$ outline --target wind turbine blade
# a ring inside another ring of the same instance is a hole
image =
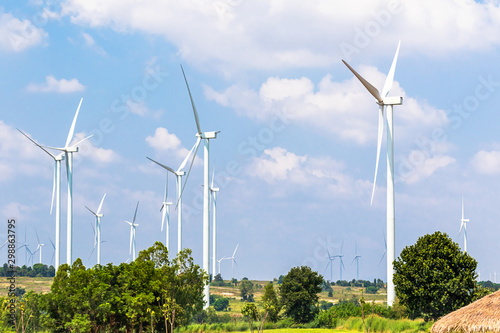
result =
[[[326,264],[325,270],[323,274],[323,276],[324,276],[327,270],[329,265],[330,265],[331,261],[328,261],[327,266]]]
[[[37,239],[37,243],[39,247],[40,245],[39,236],[38,235],[36,227],[35,230],[36,235]]]
[[[131,226],[130,235],[130,243],[129,254],[131,254],[132,250],[133,233],[133,226]]]
[[[382,95],[383,98],[387,96],[391,88],[392,88],[394,77],[396,65],[399,52],[401,41],[399,41],[397,49],[390,69],[383,88]]]
[[[376,182],[380,157],[381,147],[383,135],[384,123],[384,106],[380,104],[379,109],[378,126],[378,130],[377,149],[375,172],[372,191],[371,202],[371,206],[373,203],[374,194],[376,187]]]
[[[148,157],[146,157],[146,158],[162,167],[171,172],[175,174],[175,171],[171,168],[150,158]]]
[[[26,134],[19,129],[16,129],[33,143],[49,155],[53,158],[55,159],[57,157],[48,151],[42,146],[35,141]]]
[[[233,253],[232,259],[233,257],[234,259],[234,257],[239,245],[239,243],[238,243]]]
[[[162,207],[164,207],[165,209],[162,210],[162,220],[161,231],[163,231],[166,215],[166,213],[167,209],[165,208],[165,204],[164,203]]]
[[[105,193],[101,201],[96,214],[100,214],[101,209],[103,204],[103,202],[106,196],[106,193]]]
[[[183,69],[182,65],[181,64],[181,68],[185,81],[188,91],[192,106],[196,123],[197,129],[199,134],[201,135],[202,133],[199,121],[198,115],[191,92],[189,87],[188,82]]]
[[[214,187],[214,183],[215,171],[215,165],[214,165],[212,177],[210,188],[211,189],[215,188]]]
[[[462,220],[459,232],[459,236],[460,234],[461,233],[464,226],[464,222]]]
[[[195,149],[191,163],[188,171],[186,175],[186,178],[177,202],[176,207],[177,208],[179,202],[182,197],[183,192],[187,183],[191,170],[195,160],[197,151],[199,147],[199,143],[201,142],[201,138],[199,136],[198,139],[195,145]]]
[[[342,241],[340,254],[342,254],[344,242],[344,238]]]
[[[384,253],[381,258],[378,265],[379,267],[380,265],[383,260],[385,256],[387,251],[385,252]]]
[[[79,113],[80,108],[83,100],[83,98],[81,98],[81,99],[71,125],[70,130],[68,134],[67,140],[65,146],[66,148],[70,146],[69,145],[73,137],[75,127],[77,118]]]
[[[343,62],[359,80],[363,85],[377,101],[379,103],[383,103],[383,100],[378,90],[353,69],[348,63],[343,60],[342,59]]]
[[[136,209],[134,215],[134,217],[132,223],[133,225],[135,222],[136,216],[139,204],[139,200],[136,206]]]
[[[95,215],[97,214],[93,212],[89,207],[85,206],[93,215]]]
[[[57,172],[56,167],[54,167],[54,171],[53,184],[53,189],[52,194],[51,205],[50,214],[52,214],[53,207],[55,195],[56,185],[56,180]]]
[[[94,134],[93,134],[91,135],[90,135],[79,141],[71,146],[71,147],[75,147],[81,143],[94,136]]]
[[[168,172],[166,178],[165,193],[164,198],[164,202],[167,202],[168,194]]]
[[[185,166],[191,155],[198,145],[201,140],[199,137],[187,155],[178,169],[177,172],[180,172]],[[196,156],[196,153],[195,154]]]

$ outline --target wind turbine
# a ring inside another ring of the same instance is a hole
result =
[[[215,167],[213,173],[212,180],[210,188],[209,188],[212,195],[213,211],[213,256],[212,254],[213,262],[213,266],[212,271],[215,276],[216,268],[216,257],[217,239],[217,235],[216,237],[217,232],[216,215],[216,194],[219,190],[219,188],[214,186]]]
[[[168,173],[166,179],[165,191],[164,200],[161,207],[160,211],[162,211],[162,218],[161,231],[163,231],[164,225],[166,219],[166,244],[167,250],[170,250],[169,239],[169,231],[170,225],[169,221],[170,217],[170,205],[173,203],[167,201],[168,193]]]
[[[220,258],[218,261],[217,259],[218,265],[218,274],[220,274],[220,269],[221,261],[226,260],[224,259],[228,259],[225,257]]]
[[[357,254],[357,242],[355,242],[355,256],[352,262],[351,261],[351,266],[356,260],[356,265],[357,271],[356,280],[359,281],[359,258],[361,258],[361,256]]]
[[[55,196],[56,205],[55,238],[56,242],[55,247],[55,269],[56,273],[60,263],[60,231],[61,223],[60,219],[61,213],[61,194],[60,190],[61,186],[61,161],[64,160],[64,152],[59,154],[60,155],[55,155],[48,151],[34,140],[19,129],[17,130],[21,133],[38,147],[41,149],[53,158],[55,162],[52,197],[50,214],[52,213],[54,198]]]
[[[42,261],[42,249],[45,244],[40,243],[40,242],[36,228],[35,231],[37,239],[37,246],[36,250],[32,253],[34,254],[38,251],[40,251],[39,258],[39,262],[41,265]]]
[[[177,194],[177,205],[176,205],[178,212],[178,241],[177,239],[178,247],[178,252],[182,251],[182,195],[181,197],[182,191],[182,177],[186,174],[183,170],[193,151],[195,156],[197,151],[197,150],[202,139],[198,138],[196,142],[177,170],[177,171],[167,166],[148,157],[147,158],[151,161],[155,163],[168,171],[172,173],[176,176]]]
[[[462,231],[463,228],[464,232],[464,252],[467,252],[467,228],[466,226],[469,221],[469,219],[465,219],[464,216],[464,211],[463,196],[462,198],[462,214],[460,230],[459,231],[459,235]]]
[[[236,261],[235,259],[235,255],[239,245],[239,243],[238,243],[234,251],[232,256],[230,257],[224,258],[227,259],[231,259],[232,263],[232,278],[234,278],[234,265],[238,266]]]
[[[203,212],[203,268],[208,275],[209,272],[209,256],[210,242],[209,238],[210,234],[209,225],[209,139],[216,139],[217,135],[220,131],[204,132],[201,129],[198,115],[184,71],[181,64],[181,68],[188,91],[193,111],[198,132],[197,131],[196,137],[205,140],[204,145],[204,178],[203,189],[204,193]],[[204,288],[204,300],[205,302],[204,309],[208,308],[210,304],[209,293],[209,284],[206,284]],[[194,160],[195,154],[194,154],[191,164],[190,171]],[[187,176],[189,176],[189,171]]]
[[[329,265],[330,265],[331,274],[331,278],[330,282],[333,282],[333,266],[332,262],[335,260],[335,256],[332,256],[329,252],[328,247],[327,250],[329,262],[327,264],[325,268],[325,273]]]
[[[67,174],[68,193],[67,206],[68,204],[67,213],[67,262],[70,266],[72,263],[72,239],[73,231],[72,233],[73,219],[73,193],[72,189],[73,167],[73,153],[78,152],[78,144],[86,140],[93,135],[87,137],[73,145],[70,144],[73,138],[76,122],[83,99],[82,97],[81,99],[72,122],[68,136],[64,147],[60,148],[54,147],[50,147],[44,146],[47,148],[63,151],[65,155]]]
[[[130,247],[129,254],[132,254],[132,260],[135,260],[136,254],[136,228],[139,224],[135,224],[135,221],[139,204],[139,202],[138,201],[132,222],[126,221],[125,222],[129,224],[131,226],[130,233]]]
[[[106,196],[106,192],[103,196],[97,211],[93,212],[89,207],[85,206],[96,218],[95,225],[95,232],[94,245],[94,249],[97,245],[97,264],[100,265],[100,259],[101,253],[100,248],[101,240],[101,219],[103,215],[101,212],[103,202]]]
[[[393,84],[395,70],[400,46],[400,41],[399,43],[381,95],[376,88],[367,81],[342,59],[344,63],[359,80],[375,99],[379,107],[378,134],[377,154],[373,187],[372,192],[372,203],[374,195],[383,133],[384,121],[384,109],[387,105],[387,111],[386,115],[387,119],[387,236],[389,241],[387,255],[387,302],[388,306],[393,306],[395,299],[395,290],[393,280],[394,269],[393,264],[395,257],[395,204],[394,181],[394,155],[393,110],[393,105],[402,105],[403,97],[387,97],[388,94]]]
[[[339,258],[340,276],[340,281],[342,281],[342,268],[346,269],[343,263],[343,259],[342,259],[344,255],[342,253],[343,248],[344,240],[342,242],[341,249],[339,254],[333,256],[334,258],[338,257]]]

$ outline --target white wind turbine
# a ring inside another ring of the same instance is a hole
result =
[[[35,254],[38,250],[39,252],[39,262],[41,265],[42,261],[42,249],[45,244],[40,243],[40,242],[36,228],[35,231],[37,239],[37,247],[35,251],[32,253]]]
[[[183,68],[181,67],[182,71],[188,91],[194,114],[196,124],[198,132],[196,133],[197,138],[205,140],[204,149],[204,178],[203,189],[204,193],[203,212],[203,269],[208,274],[210,269],[209,264],[210,235],[209,220],[209,139],[216,139],[217,135],[220,131],[204,132],[201,129],[198,115]],[[205,302],[204,309],[208,308],[210,304],[209,295],[209,284],[206,284],[204,288],[204,300]],[[194,154],[191,163],[190,171],[196,154]],[[189,176],[189,171],[187,176]]]
[[[355,256],[352,262],[351,261],[351,266],[356,260],[356,265],[357,271],[356,280],[359,281],[359,258],[361,258],[361,256],[357,254],[357,242],[355,242]]]
[[[344,241],[343,239],[342,243],[340,253],[331,257],[335,258],[337,257],[339,258],[340,276],[340,281],[342,281],[342,268],[346,269],[343,263],[343,259],[342,259],[344,255],[342,253]]]
[[[330,264],[331,276],[330,282],[333,282],[333,263],[332,263],[335,259],[336,257],[331,255],[329,252],[328,248],[327,247],[327,252],[329,261],[326,266],[325,269],[324,274],[325,274],[328,267]]]
[[[400,41],[399,43],[381,95],[378,90],[360,75],[349,65],[343,60],[344,63],[359,80],[375,99],[379,107],[378,136],[377,152],[374,182],[372,192],[372,203],[376,184],[376,180],[382,140],[384,123],[384,107],[387,106],[387,206],[387,234],[388,240],[387,263],[387,305],[392,306],[395,300],[395,292],[393,280],[394,269],[392,264],[395,258],[395,205],[394,182],[394,157],[393,108],[394,105],[402,105],[403,97],[387,97],[388,94],[393,84],[395,70],[400,46]]]
[[[73,234],[72,230],[73,224],[73,197],[72,182],[73,176],[73,153],[78,152],[78,144],[86,140],[93,135],[87,137],[80,141],[75,144],[71,145],[70,144],[73,138],[76,122],[83,99],[82,97],[81,99],[72,122],[68,136],[64,147],[60,148],[54,147],[50,147],[44,146],[47,148],[63,151],[65,155],[67,174],[68,193],[67,206],[68,204],[67,213],[67,262],[70,266],[72,263],[72,238]]]
[[[459,231],[459,235],[462,231],[463,228],[464,232],[464,252],[467,252],[467,228],[466,226],[469,221],[469,219],[465,219],[464,216],[464,211],[463,196],[462,198],[462,214],[460,230]]]
[[[129,224],[131,226],[130,233],[130,247],[129,254],[132,254],[132,260],[134,261],[136,257],[136,228],[139,224],[135,224],[136,217],[139,204],[139,202],[138,201],[132,222],[126,221],[125,222]]]
[[[56,202],[55,241],[56,239],[55,248],[55,267],[56,273],[60,263],[60,231],[61,223],[60,219],[61,213],[61,191],[60,193],[61,185],[61,162],[64,158],[64,152],[57,155],[52,154],[34,140],[32,139],[22,131],[18,129],[22,134],[37,146],[53,158],[55,162],[52,197],[50,214],[52,212],[54,201],[54,196]]]
[[[100,251],[101,241],[101,218],[104,216],[101,213],[103,202],[106,196],[106,192],[103,196],[99,206],[96,212],[93,212],[89,207],[85,206],[96,218],[95,225],[94,247],[95,249],[97,245],[97,264],[100,265],[101,249]]]
[[[178,252],[182,251],[182,195],[181,197],[182,191],[182,177],[186,174],[183,170],[192,153],[193,154],[196,155],[197,150],[202,139],[198,138],[196,142],[177,170],[177,171],[167,166],[148,157],[147,158],[168,171],[172,173],[176,176],[177,194],[177,201],[176,208],[177,206],[178,216],[177,220],[178,222],[178,237],[177,241],[178,245]]]
[[[232,256],[231,257],[223,258],[224,259],[230,259],[232,262],[232,278],[234,278],[234,265],[238,266],[237,263],[235,259],[235,255],[239,245],[239,243],[238,243],[234,251]]]
[[[218,267],[218,274],[220,274],[220,270],[221,262],[222,261],[228,258],[224,257],[223,257],[221,258],[218,260],[217,259]]]
[[[216,213],[216,194],[219,190],[219,188],[214,186],[215,167],[213,173],[212,180],[210,188],[210,191],[212,195],[213,211],[213,256],[212,254],[213,262],[212,273],[215,277],[216,267],[216,254],[217,242],[217,238],[216,234],[217,234]]]

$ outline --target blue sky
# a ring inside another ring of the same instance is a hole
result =
[[[476,2],[467,0],[421,1],[282,1],[278,0],[158,1],[34,0],[26,2],[4,1],[0,10],[0,59],[2,67],[0,110],[0,209],[4,218],[16,217],[21,241],[26,236],[31,248],[36,248],[35,226],[44,244],[54,239],[54,216],[49,215],[54,161],[15,130],[22,129],[43,145],[63,145],[80,98],[84,97],[75,132],[75,140],[94,134],[75,156],[74,187],[74,257],[81,257],[85,265],[94,266],[92,216],[84,206],[96,208],[103,194],[108,193],[102,209],[102,262],[119,263],[129,259],[129,227],[123,220],[132,218],[138,200],[137,249],[144,249],[166,236],[160,230],[165,171],[145,159],[147,155],[177,169],[195,140],[196,127],[179,64],[184,66],[204,131],[222,131],[211,144],[211,161],[220,191],[218,198],[218,258],[231,255],[238,242],[236,278],[271,279],[287,272],[293,266],[308,265],[323,274],[327,263],[326,249],[337,254],[344,240],[344,280],[355,278],[355,241],[360,258],[360,279],[386,278],[385,261],[378,265],[384,251],[386,158],[384,141],[374,204],[370,206],[376,150],[377,104],[340,60],[344,59],[378,88],[382,88],[399,40],[401,48],[391,96],[404,96],[404,105],[395,107],[396,254],[425,234],[443,230],[463,247],[463,237],[459,235],[462,195],[468,224],[468,250],[477,261],[481,279],[487,279],[497,270],[498,234],[500,167],[500,140],[498,136],[500,86],[499,53],[500,5],[499,1]],[[201,264],[202,234],[202,153],[200,149],[184,194],[184,245],[192,249],[196,262]],[[63,170],[62,259],[65,255],[66,180]],[[176,210],[171,211],[171,234],[177,235]],[[222,277],[231,277],[230,261],[222,262]],[[44,247],[43,261],[50,264],[52,247]],[[175,196],[174,177],[170,177],[169,194]],[[338,262],[334,262],[334,280],[339,279]],[[171,237],[171,246],[176,254],[176,236]]]

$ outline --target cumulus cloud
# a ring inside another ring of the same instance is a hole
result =
[[[160,127],[155,130],[155,134],[152,136],[148,136],[145,140],[147,144],[155,150],[157,154],[162,155],[167,155],[171,156],[173,155],[175,159],[183,161],[188,154],[189,150],[182,146],[180,139],[173,133],[169,133],[167,129],[162,127]],[[196,157],[195,161],[195,165],[201,165],[202,163],[200,159]]]
[[[333,196],[349,196],[362,193],[368,193],[370,182],[355,180],[349,175],[344,172],[344,163],[332,159],[328,157],[312,157],[307,155],[301,156],[280,147],[273,147],[275,148],[266,149],[260,157],[255,158],[251,164],[246,168],[246,173],[252,177],[261,179],[270,184],[279,184],[278,188],[282,190],[298,189],[311,190],[319,195],[324,195],[324,189]]]
[[[26,20],[21,20],[8,13],[4,13],[0,12],[0,48],[6,50],[15,52],[19,52],[42,43],[47,36],[47,34],[44,30],[33,25],[32,21]]]
[[[486,151],[482,150],[477,153],[473,156],[471,163],[474,169],[479,173],[491,175],[500,173],[500,151],[491,150],[493,151]]]
[[[304,77],[297,79],[270,77],[263,83],[258,91],[239,86],[232,86],[223,91],[218,92],[209,87],[205,87],[205,93],[208,98],[224,106],[232,107],[237,114],[259,121],[266,121],[280,113],[285,113],[291,121],[303,126],[314,126],[327,135],[335,134],[341,139],[361,144],[376,142],[378,109],[373,98],[355,77],[341,82],[334,81],[330,75],[326,75],[316,86],[309,78]],[[391,91],[391,95],[404,97],[404,106],[395,106],[394,115],[398,130],[398,140],[412,138],[416,135],[416,130],[432,129],[446,125],[448,122],[445,111],[437,109],[426,102],[408,96],[396,80]],[[373,67],[360,66],[359,72],[373,84],[379,87],[383,86],[386,76]],[[397,112],[402,108],[404,112]]]
[[[81,143],[78,144],[79,150],[77,154],[75,154],[75,160],[84,159],[89,159],[98,164],[106,164],[119,162],[121,159],[120,155],[111,149],[107,149],[95,146],[90,138],[82,142],[82,140],[86,138],[85,133],[81,132],[76,133],[70,145],[73,145],[81,141]]]
[[[127,1],[70,0],[62,3],[62,15],[70,16],[73,23],[93,27],[109,27],[120,32],[131,32],[136,31],[161,36],[178,47],[181,57],[201,66],[215,66],[229,75],[234,68],[250,68],[273,69],[297,67],[323,67],[338,64],[338,59],[360,54],[377,42],[379,52],[386,54],[395,47],[395,40],[404,39],[404,52],[424,54],[428,56],[441,56],[463,51],[476,51],[499,45],[500,37],[497,33],[500,28],[500,4],[493,2],[477,2],[472,0],[414,1],[403,1],[363,0],[355,2],[346,0],[332,1],[322,0],[312,3],[295,0],[251,1],[223,1],[201,2],[196,0],[178,1],[169,0]]]
[[[87,33],[83,32],[82,35],[86,45],[97,53],[101,55],[106,55],[106,53],[103,48],[97,45],[93,37]]]
[[[69,79],[71,80],[63,79],[58,80],[54,77],[49,75],[50,76],[46,76],[46,82],[39,84],[30,83],[27,87],[27,91],[34,92],[47,92],[66,93],[70,93],[83,91],[87,88],[76,79]]]

